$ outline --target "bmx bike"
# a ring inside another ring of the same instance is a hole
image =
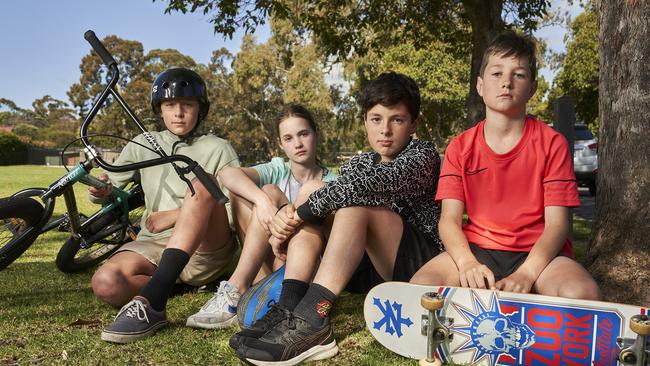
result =
[[[16,193],[10,197],[0,199],[0,270],[6,268],[28,249],[40,235],[56,227],[72,234],[57,253],[56,266],[64,272],[77,272],[93,266],[104,260],[123,244],[135,238],[139,229],[137,225],[142,214],[144,199],[140,185],[136,183],[126,190],[114,187],[110,198],[101,209],[86,218],[78,211],[72,186],[78,182],[99,188],[105,187],[106,183],[89,174],[96,166],[110,172],[125,172],[170,163],[180,178],[186,183],[193,195],[194,189],[187,175],[191,172],[221,205],[228,201],[213,179],[198,163],[184,155],[167,155],[118,92],[115,87],[120,77],[117,63],[91,29],[83,35],[108,68],[107,83],[81,124],[79,138],[85,147],[86,160],[77,165],[47,188],[29,188]],[[151,147],[139,145],[155,152],[159,158],[118,166],[112,165],[103,160],[100,151],[90,143],[87,132],[90,124],[110,95],[136,125]],[[64,196],[67,213],[51,221],[55,202],[58,196]]]

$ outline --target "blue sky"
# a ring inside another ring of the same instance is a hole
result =
[[[201,14],[163,13],[167,2],[144,0],[62,0],[58,1],[34,0],[14,1],[3,1],[0,10],[0,98],[12,99],[20,108],[31,108],[32,101],[47,94],[57,99],[68,101],[66,93],[70,86],[79,80],[80,74],[79,67],[82,57],[90,51],[90,47],[83,37],[85,31],[92,28],[100,39],[112,34],[124,39],[142,42],[146,52],[158,48],[175,48],[200,63],[207,63],[213,50],[224,47],[235,53],[239,50],[242,32],[237,33],[231,41],[214,32],[208,17]],[[553,50],[564,50],[563,39],[565,30],[560,27],[548,27],[538,32],[537,36],[545,39]],[[268,27],[256,33],[258,41],[268,38]],[[568,9],[567,0],[553,0],[553,6]],[[541,74],[548,79],[552,78],[551,70],[542,70]],[[575,5],[570,9],[574,15],[581,11]]]

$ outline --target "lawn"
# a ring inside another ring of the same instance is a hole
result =
[[[112,321],[116,310],[95,299],[90,288],[91,272],[69,275],[58,271],[53,262],[60,246],[67,238],[66,234],[53,231],[41,236],[28,251],[14,263],[0,273],[0,365],[51,364],[95,365],[114,364],[174,365],[179,364],[216,365],[229,365],[240,363],[227,345],[229,337],[235,330],[214,331],[190,329],[184,326],[186,318],[203,305],[211,295],[206,293],[187,294],[172,298],[168,305],[168,315],[171,325],[156,336],[130,345],[114,345],[99,340],[101,329]],[[341,352],[337,356],[324,362],[312,363],[316,365],[416,365],[416,361],[403,358],[389,352],[374,341],[365,327],[362,312],[363,296],[345,294],[338,299],[333,314],[335,336]],[[24,188],[47,186],[64,173],[64,169],[36,166],[0,167],[0,198]],[[573,221],[577,248],[583,248],[590,231],[590,221],[579,219]],[[78,185],[75,190],[80,210],[90,214],[96,207],[87,201],[85,187]],[[63,213],[64,207],[60,199],[54,215]]]

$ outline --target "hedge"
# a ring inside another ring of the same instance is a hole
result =
[[[0,165],[12,165],[25,164],[27,161],[27,145],[18,139],[18,137],[13,134],[0,132]]]

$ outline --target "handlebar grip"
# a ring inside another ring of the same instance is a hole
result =
[[[84,37],[90,44],[95,51],[100,57],[107,66],[110,66],[117,63],[112,56],[101,42],[96,36],[92,30],[89,30],[84,33]]]
[[[228,202],[228,198],[224,194],[214,180],[212,180],[209,174],[205,172],[203,168],[197,164],[195,168],[192,170],[197,178],[210,193],[219,204],[224,204]]]
[[[86,175],[80,179],[81,182],[90,186],[101,189],[105,188],[108,184],[108,182],[103,181],[91,175]]]

